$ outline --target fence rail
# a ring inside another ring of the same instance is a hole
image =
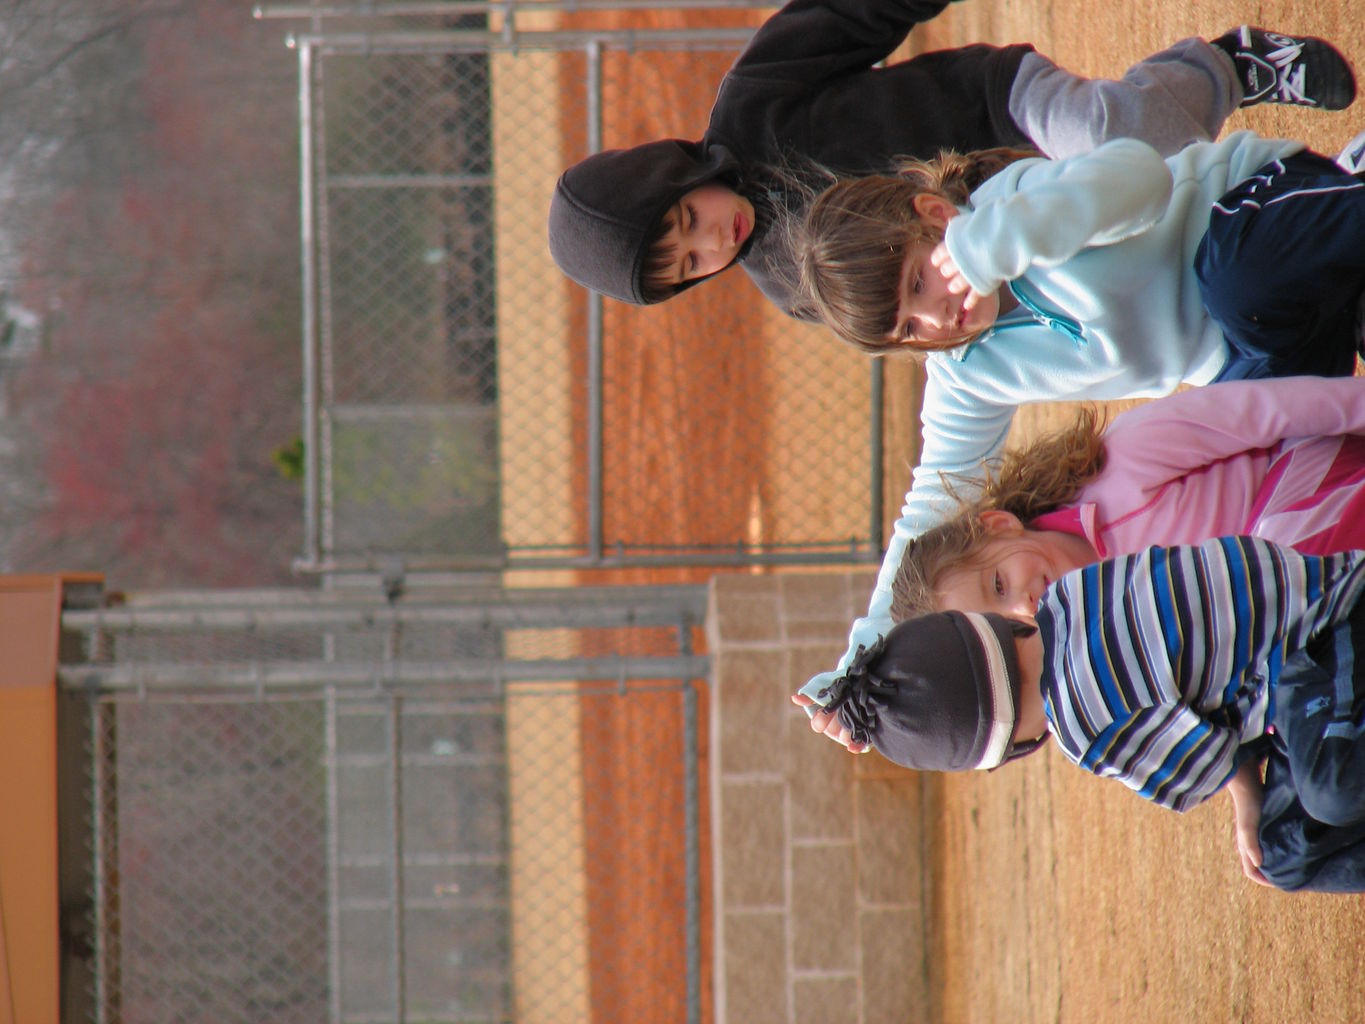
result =
[[[296,569],[323,574],[367,572],[395,558],[409,571],[811,564],[874,562],[881,553],[881,368],[769,310],[740,274],[651,310],[611,306],[562,279],[545,252],[544,219],[550,188],[563,166],[598,149],[702,130],[717,82],[753,28],[708,25],[706,9],[759,9],[731,2],[579,4],[550,0],[540,3],[266,5],[257,17],[312,20],[289,38],[298,53],[303,218],[305,537]],[[657,11],[683,12],[686,27],[659,27],[649,18]]]
[[[701,1020],[703,992],[701,759],[699,738],[708,662],[692,649],[706,604],[704,587],[505,591],[486,587],[436,600],[296,590],[135,595],[122,606],[64,612],[60,716],[83,739],[63,770],[78,768],[83,840],[89,865],[83,905],[92,949],[80,1020],[377,1021]],[[658,956],[637,957],[643,942]]]

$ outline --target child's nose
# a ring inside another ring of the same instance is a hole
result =
[[[949,326],[955,321],[955,313],[951,308],[950,299],[946,298],[939,302],[934,304],[930,317],[933,321],[932,326],[942,329]]]

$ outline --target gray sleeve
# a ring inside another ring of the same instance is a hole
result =
[[[1035,52],[1025,56],[1012,86],[1009,101],[1009,114],[1042,152],[1056,159],[1083,153],[1114,137],[1133,137],[1146,141],[1166,157],[1194,141],[1207,141],[1217,136],[1228,116],[1237,108],[1244,94],[1230,58],[1202,39],[1188,38],[1134,65],[1118,80],[1090,79],[1065,70]]]

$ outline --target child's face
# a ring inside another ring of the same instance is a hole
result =
[[[752,203],[728,187],[717,184],[706,184],[686,193],[673,210],[673,227],[661,238],[661,244],[673,246],[676,253],[672,284],[677,285],[718,272],[734,261],[754,229],[754,212]]]
[[[967,294],[954,293],[948,289],[948,279],[939,268],[932,265],[929,258],[934,246],[925,242],[908,248],[902,264],[896,321],[888,340],[898,344],[963,341],[989,328],[1000,314],[999,292],[979,297],[974,307],[966,308]]]
[[[1003,522],[967,566],[945,572],[934,592],[942,610],[992,612],[1018,619],[1033,620],[1039,602],[1047,586],[1066,573],[1090,564],[1099,557],[1085,538],[1066,533],[1025,529],[1008,513],[996,513],[1009,519],[1013,525]]]

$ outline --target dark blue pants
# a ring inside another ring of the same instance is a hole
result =
[[[1280,889],[1337,892],[1365,892],[1365,602],[1360,602],[1349,620],[1288,658],[1274,689],[1272,750],[1268,758],[1260,830],[1264,875]]]
[[[1205,308],[1222,330],[1233,355],[1218,380],[1310,374],[1324,376],[1350,375],[1354,369],[1357,343],[1355,306],[1365,288],[1365,180],[1346,173],[1326,156],[1306,151],[1268,164],[1224,195],[1212,210],[1208,229],[1195,255],[1195,267]]]

